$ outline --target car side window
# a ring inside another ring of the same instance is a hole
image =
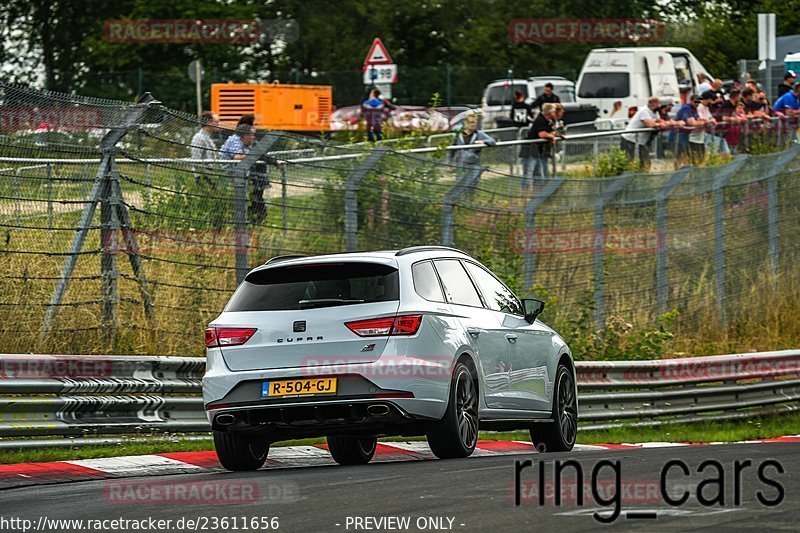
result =
[[[447,299],[451,303],[476,307],[483,307],[480,298],[470,278],[459,260],[436,260],[434,263],[444,286]]]
[[[521,304],[514,294],[506,287],[493,275],[483,268],[474,263],[466,262],[467,269],[478,285],[486,301],[487,306],[491,309],[517,315],[524,315]]]
[[[412,266],[412,275],[414,287],[418,295],[427,300],[438,302],[445,302],[444,296],[436,273],[430,261],[423,261]]]

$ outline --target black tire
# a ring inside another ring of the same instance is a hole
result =
[[[238,433],[218,431],[214,430],[213,435],[216,452],[222,466],[226,469],[232,471],[256,471],[264,465],[269,451],[269,444]]]
[[[357,465],[369,463],[374,456],[377,444],[377,438],[373,437],[360,438],[343,436],[328,436],[327,441],[329,450],[334,460],[341,465]]]
[[[577,435],[577,426],[578,416],[574,377],[568,368],[564,364],[559,364],[556,374],[552,417],[554,422],[545,424],[536,425],[530,432],[532,442],[540,453],[569,451],[573,449]]]
[[[428,443],[435,456],[441,459],[469,457],[473,452],[477,443],[479,422],[478,415],[478,394],[477,383],[473,370],[467,365],[459,360],[454,369],[450,390],[450,396],[446,412],[442,420],[432,425],[427,434]]]

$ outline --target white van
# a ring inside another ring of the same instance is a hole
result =
[[[592,104],[598,108],[598,128],[624,127],[637,109],[645,105],[649,96],[654,95],[664,100],[671,100],[676,106],[686,102],[690,95],[697,92],[699,83],[697,77],[700,73],[705,74],[709,81],[713,79],[700,62],[686,48],[668,47],[642,47],[638,48],[608,48],[591,50],[584,63],[577,84],[577,99],[579,103]]]
[[[521,91],[525,96],[526,102],[531,103],[544,92],[545,84],[552,83],[554,92],[560,99],[561,103],[570,103],[575,102],[575,83],[565,78],[557,76],[543,76],[541,77],[532,77],[525,79],[506,79],[493,81],[485,88],[482,101],[481,121],[481,128],[486,129],[497,127],[497,118],[510,118],[511,105],[515,100],[515,91]]]

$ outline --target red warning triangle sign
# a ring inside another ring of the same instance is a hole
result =
[[[380,38],[375,38],[372,44],[369,52],[365,60],[364,65],[388,64],[392,64],[393,62],[385,46],[382,42]]]

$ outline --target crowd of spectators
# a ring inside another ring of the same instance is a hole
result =
[[[800,83],[796,74],[788,70],[778,89],[779,98],[771,105],[765,92],[756,80],[747,77],[743,86],[738,84],[726,91],[721,80],[708,81],[704,76],[698,76],[698,91],[687,98],[686,102],[675,110],[670,101],[662,102],[655,96],[649,98],[647,106],[641,109],[631,118],[621,140],[621,148],[632,162],[638,158],[641,168],[648,169],[654,141],[660,136],[675,147],[676,168],[687,164],[696,165],[703,164],[709,152],[727,154],[751,151],[755,142],[765,134],[775,133],[773,139],[796,139],[800,115]],[[655,132],[638,131],[647,128],[657,128]]]

